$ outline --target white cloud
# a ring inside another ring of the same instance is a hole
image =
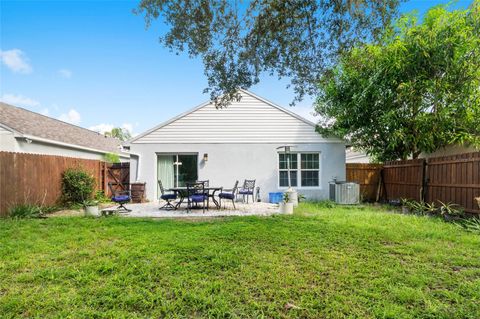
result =
[[[67,69],[60,69],[58,72],[58,74],[62,77],[67,79],[71,78],[73,74],[71,70]]]
[[[102,134],[105,134],[105,132],[109,132],[114,128],[119,126],[107,123],[100,123],[100,124],[89,127],[89,129],[98,132]],[[128,131],[132,136],[133,136],[137,135],[133,132],[133,129],[134,125],[130,123],[123,123],[120,127]]]
[[[132,135],[133,133],[133,125],[130,123],[123,123],[121,127],[126,130]]]
[[[114,126],[115,125],[102,123],[100,124],[89,127],[89,129],[100,133],[103,134],[106,132],[110,132],[114,127]]]
[[[27,74],[32,72],[33,70],[30,64],[29,65],[29,60],[26,56],[24,52],[18,49],[13,49],[5,51],[0,50],[0,58],[1,62],[5,65],[12,71],[16,73],[20,73]]]
[[[49,116],[49,109],[47,108],[45,108],[41,110],[40,114],[47,116]]]
[[[79,113],[74,109],[71,109],[67,112],[69,113],[64,113],[60,115],[58,119],[72,124],[79,124],[81,120],[81,117]]]
[[[39,102],[35,100],[21,95],[11,94],[3,94],[0,98],[1,101],[5,103],[10,104],[15,106],[24,107],[30,108],[39,106],[40,104]]]

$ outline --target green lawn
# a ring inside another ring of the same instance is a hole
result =
[[[0,317],[143,318],[183,317],[318,318],[480,318],[480,236],[465,232],[454,225],[430,218],[394,214],[370,207],[328,209],[314,204],[303,204],[293,216],[253,217],[189,221],[108,218],[96,219],[75,217],[40,220],[0,220]]]

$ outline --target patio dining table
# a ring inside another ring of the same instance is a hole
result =
[[[187,195],[187,187],[185,186],[179,186],[181,187],[177,187],[169,188],[168,190],[176,193],[180,200],[179,201],[175,207],[175,209],[178,209],[183,202]],[[220,206],[219,202],[215,199],[215,195],[217,192],[221,192],[224,188],[220,186],[218,187],[212,186],[208,186],[210,187],[205,187],[204,190],[208,193],[216,207],[219,210]],[[208,210],[208,205],[207,208]]]

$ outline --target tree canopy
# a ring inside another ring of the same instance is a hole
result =
[[[320,133],[345,138],[355,147],[380,160],[392,160],[418,157],[421,152],[432,152],[441,147],[452,144],[469,144],[480,145],[480,2],[475,1],[468,10],[449,11],[445,6],[434,7],[426,13],[421,23],[412,15],[403,17],[387,32],[379,43],[357,46],[342,57],[340,63],[329,73],[322,77],[316,109],[323,119],[317,128]]]
[[[130,139],[131,138],[131,134],[130,133],[127,129],[118,127],[117,128],[113,128],[111,131],[107,132],[105,132],[105,136],[116,138],[122,141],[126,141]]]
[[[335,62],[339,54],[354,44],[375,39],[391,21],[401,0],[305,0],[301,1],[261,0],[244,1],[234,0],[204,0],[200,1],[156,0],[142,0],[136,12],[145,16],[147,25],[159,17],[169,27],[167,32],[160,37],[161,44],[178,53],[186,50],[191,57],[200,57],[203,62],[209,86],[205,91],[210,92],[212,100],[221,106],[238,97],[237,88],[247,89],[258,82],[262,73],[289,78],[296,94],[295,102],[302,99],[305,95],[316,95],[318,91],[318,83],[325,70]]]

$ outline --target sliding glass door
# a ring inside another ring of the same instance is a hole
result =
[[[176,166],[175,175],[175,185],[180,187],[185,186],[187,182],[195,182],[198,178],[198,174],[197,155],[187,155],[178,154],[176,157],[176,163],[173,164]]]
[[[193,182],[197,180],[198,176],[198,166],[197,162],[198,154],[157,154],[157,179],[161,181],[164,188],[166,189],[174,187],[180,187],[185,186],[187,182]],[[160,190],[158,188],[158,194],[160,194]]]

